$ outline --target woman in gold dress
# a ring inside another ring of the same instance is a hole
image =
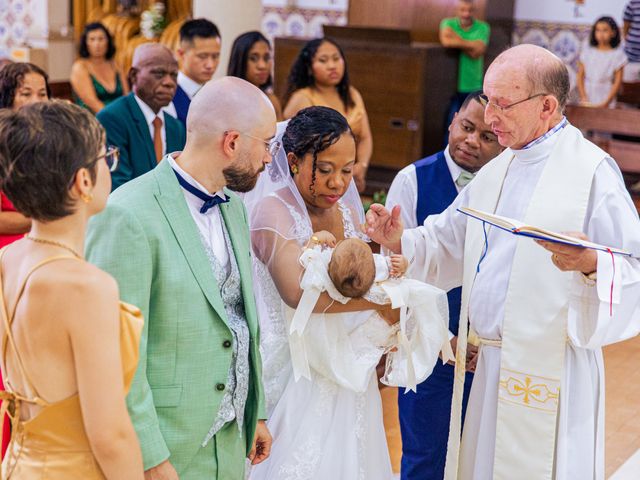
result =
[[[23,214],[33,219],[30,234],[0,250],[0,364],[7,392],[2,392],[2,414],[8,412],[12,419],[11,441],[2,465],[2,479],[143,479],[143,465],[136,435],[129,418],[124,396],[137,366],[139,337],[143,320],[136,308],[119,303],[117,285],[112,277],[83,260],[84,235],[89,218],[103,209],[110,191],[110,169],[117,162],[117,150],[104,148],[104,130],[88,111],[66,102],[52,101],[28,106],[17,111],[0,111],[0,188]]]
[[[284,102],[286,106],[283,113],[285,118],[292,118],[298,111],[310,106],[326,106],[338,111],[345,117],[356,139],[356,163],[353,175],[358,191],[362,192],[366,185],[365,179],[373,148],[371,131],[367,114],[363,100],[357,89],[350,85],[348,71],[343,52],[337,43],[327,38],[310,40],[301,50],[290,71]]]

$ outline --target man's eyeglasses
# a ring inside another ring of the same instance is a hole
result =
[[[486,95],[482,94],[478,96],[480,103],[486,108],[491,107],[503,113],[519,104],[523,103],[537,97],[548,95],[548,93],[539,93],[530,96],[524,99],[510,104],[505,106],[501,106],[495,103],[490,101]]]
[[[237,132],[243,135],[260,141],[265,144],[265,149],[271,157],[275,157],[279,151],[281,147],[281,142],[276,140],[272,140],[268,141],[258,137],[249,134],[244,132]],[[229,133],[229,131],[224,131],[225,135]]]

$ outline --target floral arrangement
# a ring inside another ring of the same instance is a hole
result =
[[[146,38],[151,39],[158,38],[166,26],[166,20],[164,16],[165,10],[165,3],[157,2],[150,5],[150,8],[142,13],[140,25],[142,35]]]

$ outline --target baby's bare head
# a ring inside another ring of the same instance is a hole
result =
[[[349,238],[338,243],[333,252],[328,269],[329,275],[335,287],[343,296],[353,298],[362,296],[370,289],[374,282],[375,278],[375,267],[373,254],[368,244],[359,239],[353,238]]]

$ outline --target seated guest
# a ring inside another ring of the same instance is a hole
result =
[[[595,107],[604,107],[615,106],[615,99],[622,83],[624,66],[629,62],[622,48],[618,48],[620,44],[620,32],[615,20],[611,17],[604,16],[598,19],[592,27],[588,43],[584,45],[578,64],[577,87],[581,102]]]
[[[230,57],[227,75],[241,78],[248,81],[259,88],[267,95],[274,107],[278,121],[282,120],[282,108],[279,100],[273,92],[272,85],[273,56],[271,46],[267,38],[261,33],[257,31],[251,31],[243,34],[236,38],[233,44]]]
[[[422,224],[427,216],[441,213],[450,204],[478,170],[502,151],[495,135],[484,121],[484,109],[480,102],[480,91],[467,96],[459,112],[455,114],[449,130],[448,145],[444,150],[414,163],[400,171],[390,187],[386,203],[388,210],[400,204],[404,228],[414,228]],[[403,450],[401,476],[402,480],[439,480],[443,479],[448,437],[454,374],[454,366],[438,362],[434,368],[432,375],[419,385],[416,392],[399,392],[398,401]],[[456,349],[461,297],[461,288],[455,288],[448,293],[449,307],[449,326],[452,348]],[[469,370],[466,374],[464,405],[465,409],[473,376]],[[473,362],[478,348],[468,345],[469,361]]]
[[[109,169],[117,164],[117,150],[106,150],[104,132],[90,112],[68,102],[52,101],[29,106],[17,111],[0,111],[0,185],[17,207],[34,221],[30,234],[0,251],[0,300],[5,317],[0,329],[4,349],[0,361],[9,388],[0,397],[12,418],[12,439],[2,466],[2,478],[59,480],[73,478],[89,480],[110,479],[143,480],[143,465],[138,441],[126,408],[125,396],[137,368],[139,339],[144,322],[137,308],[119,303],[117,285],[114,278],[83,260],[84,236],[88,218],[105,208],[110,189]]]
[[[106,130],[108,143],[120,148],[120,167],[112,174],[112,190],[153,169],[166,153],[181,150],[185,142],[185,131],[183,125],[173,117],[164,113],[162,109],[170,103],[175,93],[178,65],[170,50],[161,44],[147,43],[137,47],[134,53],[132,66],[129,72],[129,78],[133,92],[117,100],[99,112],[97,118]]]
[[[187,21],[180,27],[179,38],[180,43],[177,52],[181,65],[178,75],[178,85],[173,102],[166,111],[177,118],[186,126],[186,119],[189,106],[193,97],[204,84],[212,78],[218,66],[221,46],[221,37],[217,26],[207,19],[201,18]]]
[[[363,100],[359,92],[350,85],[346,61],[339,45],[327,38],[310,40],[301,50],[290,71],[285,101],[284,118],[291,118],[301,109],[311,106],[326,106],[336,110],[345,116],[356,139],[356,163],[353,174],[358,189],[361,193],[366,187],[366,174],[372,153],[373,143],[368,117]]]
[[[76,103],[89,109],[95,113],[99,112],[102,108],[120,97],[129,93],[129,89],[123,72],[113,59],[115,52],[114,42],[110,34],[103,24],[97,22],[86,25],[80,41],[79,54],[81,58],[75,61],[71,70],[70,82],[72,86]]]
[[[457,93],[452,97],[449,108],[446,126],[450,125],[455,114],[469,93],[482,89],[484,66],[484,57],[490,37],[490,27],[488,23],[474,18],[474,8],[473,0],[456,0],[456,17],[442,19],[439,29],[439,38],[442,45],[448,48],[454,48],[459,50],[458,76]]]
[[[0,70],[0,108],[9,108],[15,110],[32,103],[46,101],[51,97],[47,74],[37,66],[29,63],[10,63]],[[0,191],[0,248],[20,238],[29,231],[31,224],[29,219],[17,211],[4,193]]]

